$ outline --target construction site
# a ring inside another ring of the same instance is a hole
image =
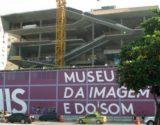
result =
[[[116,6],[104,6],[99,9],[95,9],[89,12],[84,12],[73,8],[65,7],[65,0],[59,0],[57,3],[57,8],[53,9],[19,13],[0,16],[0,49],[1,53],[0,58],[0,84],[0,99],[1,101],[0,110],[4,110],[10,112],[27,112],[33,114],[38,114],[34,110],[42,108],[39,113],[43,114],[44,108],[55,108],[58,113],[65,115],[81,115],[92,112],[97,110],[103,114],[111,117],[112,118],[116,116],[132,116],[135,110],[139,116],[146,115],[151,115],[155,114],[154,99],[149,96],[149,91],[147,90],[142,91],[138,94],[129,91],[124,87],[119,87],[116,79],[116,68],[119,64],[119,55],[121,48],[129,43],[134,41],[143,35],[143,30],[140,26],[141,23],[147,19],[154,16],[154,13],[150,10],[159,8],[156,6],[149,6],[129,8],[116,8]]]
[[[63,56],[59,63],[63,63],[63,67],[90,66],[116,66],[118,63],[118,54],[122,46],[124,46],[138,38],[143,34],[143,29],[141,29],[140,24],[145,20],[155,15],[149,10],[158,8],[158,6],[152,6],[132,8],[124,8],[118,9],[114,6],[105,6],[100,9],[94,10],[90,12],[83,12],[74,8],[65,8],[65,15],[64,24],[58,24],[56,21],[56,9],[45,10],[39,11],[20,13],[13,14],[1,16],[1,35],[2,42],[1,43],[3,47],[1,56],[5,59],[1,63],[1,69],[9,69],[32,68],[57,67],[57,64],[55,64],[57,58]],[[63,46],[60,45],[60,50],[57,49],[57,41],[63,41]],[[59,30],[64,32],[59,32],[56,28],[57,25],[60,25]],[[61,35],[60,38],[56,36]],[[61,19],[62,17],[58,17]]]

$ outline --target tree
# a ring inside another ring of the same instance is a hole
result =
[[[160,124],[158,121],[160,113],[160,103],[157,99],[158,96],[160,96],[160,10],[159,9],[155,10],[154,9],[155,16],[146,20],[145,22],[140,25],[144,28],[144,36],[143,36],[139,39],[125,46],[121,49],[120,56],[120,64],[118,68],[119,82],[120,86],[125,86],[129,89],[135,90],[135,92],[137,92],[141,89],[150,89],[151,94],[152,93],[156,103],[157,108],[155,124],[156,125]]]

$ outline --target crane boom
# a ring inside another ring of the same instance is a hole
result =
[[[55,53],[55,66],[59,67],[63,67],[64,65],[64,60],[65,42],[64,44],[65,36],[65,13],[66,1],[64,0],[56,0],[57,4],[56,20],[56,38]]]

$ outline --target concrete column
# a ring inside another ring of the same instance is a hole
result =
[[[123,39],[121,39],[120,44],[120,48],[124,47],[123,46]]]
[[[38,48],[38,61],[40,59],[41,55],[41,45],[39,45]]]
[[[24,28],[23,27],[23,22],[20,22],[20,29]]]
[[[94,47],[92,50],[92,58],[91,56],[92,63],[92,67],[94,67],[95,56]],[[95,27],[93,22],[92,24],[92,42],[94,40],[95,36]]]
[[[39,33],[39,41],[43,40],[42,39],[42,35],[43,34]]]
[[[121,39],[120,44],[120,48],[124,47],[123,46],[123,39]],[[121,17],[120,22],[123,26],[123,19]],[[121,33],[123,33],[122,31]]]
[[[120,22],[122,25],[123,23],[123,19],[121,17]]]
[[[146,19],[145,15],[143,18],[143,21],[147,20]]]
[[[21,47],[19,47],[19,50],[18,55],[21,56]]]
[[[42,27],[42,20],[40,18],[40,27]]]
[[[39,33],[39,41],[43,40],[42,39],[42,35],[43,34]],[[39,27],[43,26],[42,25],[42,20],[40,18],[39,23]]]

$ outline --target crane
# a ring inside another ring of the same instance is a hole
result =
[[[66,5],[66,1],[64,0],[56,0],[57,5],[56,20],[56,38],[55,53],[55,66],[58,67],[63,67],[64,65],[64,59],[65,43],[64,44],[65,37],[65,26],[66,18],[65,20],[66,16],[65,11]]]
[[[64,42],[66,34],[65,31],[66,15],[65,11],[66,7],[66,0],[56,0],[57,5],[56,20],[56,38],[55,53],[55,66],[58,67],[63,67],[64,65],[64,60],[65,46],[65,42]],[[101,0],[96,0],[99,1]]]

